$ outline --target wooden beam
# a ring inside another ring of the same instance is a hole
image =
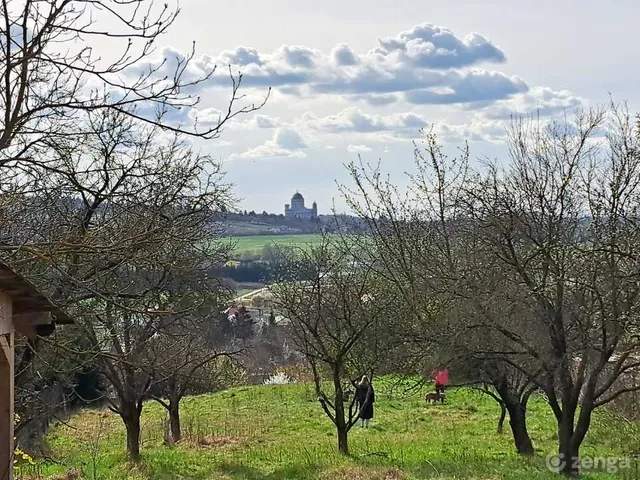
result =
[[[13,354],[11,348],[5,336],[0,337],[0,361],[5,362],[3,363],[9,364],[13,359]]]
[[[46,311],[42,312],[19,313],[21,314],[14,313],[13,318],[14,324],[21,323],[28,323],[32,325],[42,325],[49,324],[53,322],[53,318],[51,312]]]
[[[37,333],[36,328],[37,325],[47,325],[52,323],[52,317],[50,312],[40,312],[34,313],[13,314],[13,322],[15,330],[29,338],[35,338]]]
[[[6,335],[0,336],[0,342],[2,353],[0,356],[0,480],[13,480],[14,426],[14,333]]]
[[[0,335],[4,335],[12,333],[14,329],[13,323],[12,306],[12,299],[6,294],[0,291]]]

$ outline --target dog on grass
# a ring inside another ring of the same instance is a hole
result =
[[[426,394],[425,399],[426,403],[438,403],[436,402],[444,403],[445,398],[445,394],[443,393],[439,393],[431,392]]]

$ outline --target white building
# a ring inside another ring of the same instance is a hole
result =
[[[311,208],[306,208],[304,197],[300,193],[296,192],[291,199],[291,204],[285,204],[285,217],[306,219],[310,219],[317,218],[317,205],[315,201],[313,203]]]

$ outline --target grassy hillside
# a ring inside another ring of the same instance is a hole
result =
[[[387,480],[432,478],[489,480],[508,479],[560,479],[545,468],[544,455],[555,450],[553,418],[542,399],[533,399],[530,408],[530,432],[540,455],[530,459],[518,458],[514,453],[507,423],[504,434],[496,434],[496,422],[499,410],[492,400],[470,390],[451,391],[445,405],[425,405],[422,393],[405,394],[392,388],[390,383],[378,379],[375,417],[370,429],[354,428],[350,436],[351,458],[340,457],[336,452],[335,430],[319,408],[310,385],[285,385],[244,387],[184,400],[182,417],[185,440],[173,447],[163,445],[163,411],[156,403],[147,403],[143,415],[143,462],[137,466],[127,464],[124,452],[124,429],[118,417],[106,410],[85,411],[64,424],[54,426],[47,438],[53,456],[60,464],[48,463],[38,465],[41,475],[52,475],[73,468],[83,471],[88,478],[115,479],[216,479]],[[591,455],[620,455],[638,447],[638,431],[602,411],[594,419],[593,430],[587,438],[583,450]],[[585,478],[610,479],[621,477],[607,474],[595,474]]]
[[[274,244],[283,245],[294,245],[296,246],[308,244],[314,244],[318,242],[320,238],[317,234],[295,234],[293,235],[262,235],[250,236],[234,237],[233,240],[238,242],[235,249],[236,253],[251,252],[257,252],[261,251],[263,247]]]

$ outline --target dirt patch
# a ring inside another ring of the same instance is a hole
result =
[[[51,480],[76,480],[82,478],[82,476],[80,472],[74,469],[69,471],[64,474],[52,477],[51,476]]]
[[[369,468],[361,467],[344,467],[342,468],[323,472],[319,478],[319,480],[401,480],[405,478],[405,473],[401,470],[396,468],[376,467]]]

